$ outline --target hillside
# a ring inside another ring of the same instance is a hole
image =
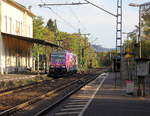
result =
[[[97,52],[108,52],[116,49],[114,48],[105,48],[100,45],[92,45],[92,46],[95,50]]]

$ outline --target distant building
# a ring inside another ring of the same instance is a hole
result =
[[[12,0],[0,0],[0,28],[1,32],[0,36],[0,72],[1,74],[6,73],[17,72],[24,71],[28,68],[31,68],[32,66],[32,51],[33,43],[26,41],[23,40],[22,37],[24,38],[28,38],[28,39],[33,37],[33,29],[32,18],[34,15],[34,14],[30,12],[30,11],[20,4],[19,4]]]

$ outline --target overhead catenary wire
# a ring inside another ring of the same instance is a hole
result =
[[[71,7],[69,11],[72,13],[72,14],[79,24],[78,23],[80,29],[80,25],[81,27],[82,28],[87,31],[87,29],[83,24],[80,19],[77,15],[73,10]]]
[[[47,6],[56,6],[54,5],[59,6],[62,5],[60,6],[67,5],[76,5],[89,4],[88,2],[83,2],[85,3],[81,2],[79,2],[73,3],[75,2],[69,3],[59,3],[55,4],[51,3],[47,3],[42,0],[41,1],[42,4],[39,4],[40,7],[48,8],[56,15],[68,25],[72,28],[74,29],[76,30],[78,29],[75,29],[76,27],[75,27],[71,24],[69,23],[62,17],[50,7]],[[88,29],[84,27],[86,26],[81,25],[81,22],[77,16],[72,9],[68,11],[71,11],[74,17],[75,17],[79,24],[78,25],[78,26],[82,26],[83,28],[83,30],[87,30]]]
[[[83,0],[85,1],[95,7],[96,7],[101,10],[109,14],[114,17],[117,17],[117,15],[112,13],[108,11],[103,8],[99,7],[98,5],[94,4],[91,2],[87,0]]]
[[[73,17],[74,17],[78,24],[79,27],[80,25],[80,20],[79,19],[74,12],[70,6],[69,10]]]
[[[95,44],[93,43],[99,38],[96,38],[90,42],[91,45]]]
[[[96,38],[92,35],[89,38],[91,42],[90,43],[93,44],[98,38]],[[90,38],[91,38],[91,39]],[[95,39],[94,38],[95,38]],[[94,39],[94,40],[93,39]]]
[[[48,8],[49,9],[57,16],[62,20],[65,22],[63,23],[65,23],[70,27],[75,30],[77,30],[77,28],[72,25],[63,18],[56,12],[50,7],[45,7],[43,8]]]
[[[66,25],[72,28],[74,30],[78,30],[68,22],[63,18],[56,12],[50,7],[46,6],[48,7],[43,7],[46,8],[50,9],[52,13],[53,13],[62,20],[64,21],[64,23],[68,24]],[[42,0],[40,0],[41,2],[41,3],[45,4],[46,3]]]
[[[40,7],[47,6],[58,6],[71,5],[78,5],[89,4],[87,2],[83,3],[77,2],[79,3],[75,3],[71,2],[73,3],[63,3],[57,4],[59,3],[55,4],[49,3],[39,4]]]
[[[76,27],[73,26],[69,23],[62,17],[50,7],[46,6],[48,7],[44,7],[44,8],[48,8],[49,9],[62,20],[63,20],[63,22],[67,24],[67,26],[71,27],[72,29],[77,30]],[[81,25],[81,20],[80,19],[72,9],[71,7],[70,10],[69,10],[77,21],[78,21],[79,25],[83,27],[85,31],[86,30],[87,30],[85,26]],[[99,38],[97,38],[91,42],[90,43],[92,44]],[[45,4],[44,1],[43,3]],[[44,0],[40,0],[42,1]],[[42,5],[42,7],[43,7],[43,6]],[[60,20],[60,22],[61,22],[61,21]]]

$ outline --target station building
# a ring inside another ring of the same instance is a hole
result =
[[[19,4],[12,0],[0,0],[0,28],[1,32],[0,37],[0,72],[1,74],[15,72],[23,71],[27,69],[28,68],[32,68],[32,51],[33,43],[26,41],[22,40],[22,38],[28,38],[28,39],[33,37],[33,28],[32,19],[34,15],[33,13],[32,13],[27,9],[23,6]]]

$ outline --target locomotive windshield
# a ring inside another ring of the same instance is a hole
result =
[[[56,63],[60,63],[65,62],[65,54],[52,54],[51,57],[51,62]]]

